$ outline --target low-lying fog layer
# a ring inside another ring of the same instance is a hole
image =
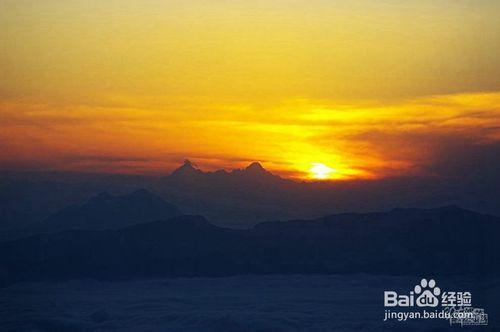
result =
[[[295,276],[241,276],[225,278],[186,278],[143,281],[105,282],[90,280],[81,280],[59,283],[31,283],[17,284],[0,290],[0,331],[264,331],[382,331],[393,330],[416,331],[445,331],[450,329],[448,320],[418,320],[403,322],[384,322],[383,290],[395,290],[401,293],[408,293],[422,277],[433,276],[392,277],[360,275],[338,276]],[[500,291],[500,282],[493,279],[450,279],[434,278],[441,290],[471,291],[472,295],[472,306],[485,309],[489,316],[489,329],[499,326],[498,310]],[[454,326],[451,330],[456,331],[459,327]]]

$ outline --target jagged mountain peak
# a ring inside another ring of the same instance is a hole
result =
[[[252,162],[250,165],[245,168],[245,171],[255,173],[263,172],[267,172],[262,165],[258,162]]]
[[[263,167],[261,163],[256,161],[252,162],[245,168],[239,168],[227,171],[222,169],[214,171],[204,171],[199,168],[189,160],[185,160],[183,164],[171,173],[172,174],[166,178],[175,182],[173,183],[191,184],[198,184],[202,186],[206,185],[208,182],[212,186],[221,186],[225,187],[234,185],[241,186],[241,185],[250,186],[257,184],[261,185],[266,183],[271,184],[276,183],[276,181],[288,181],[270,172]]]
[[[185,159],[182,166],[181,167],[195,168],[195,166],[189,159]]]
[[[189,175],[202,173],[201,169],[196,168],[198,167],[188,159],[185,159],[182,165],[171,173],[171,176],[184,176]]]

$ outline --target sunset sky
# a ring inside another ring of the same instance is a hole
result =
[[[331,168],[330,179],[379,178],[404,175],[432,175],[442,155],[499,146],[500,137],[500,0],[383,0],[379,1],[357,0],[210,0],[123,0],[119,1],[77,0],[8,0],[0,2],[0,170],[54,170],[95,171],[143,174],[166,174],[188,157],[205,170],[242,167],[257,159],[268,169],[283,176],[306,179],[312,177],[310,169],[320,164]]]

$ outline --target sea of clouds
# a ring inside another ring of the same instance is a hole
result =
[[[383,290],[393,289],[403,292],[411,289],[421,276],[409,277],[394,277],[359,275],[310,276],[294,275],[290,276],[239,276],[224,278],[186,278],[140,281],[106,282],[91,280],[78,280],[66,282],[23,283],[0,289],[0,331],[205,331],[388,331],[392,330],[413,331],[456,331],[461,329],[457,327],[450,327],[447,321],[384,322]],[[483,305],[474,303],[490,312],[490,329],[498,323],[498,308],[487,308],[500,303],[491,300],[493,295],[500,294],[500,283],[494,279],[473,279],[455,278],[442,282],[441,287],[468,290],[472,292],[474,302],[482,301]]]

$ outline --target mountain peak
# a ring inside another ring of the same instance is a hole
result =
[[[172,176],[187,175],[201,173],[201,170],[198,169],[195,164],[192,163],[189,159],[185,159],[182,166],[181,166],[175,170],[171,173]]]
[[[250,165],[245,168],[246,171],[254,173],[266,172],[266,171],[259,162],[252,162]]]
[[[184,169],[185,170],[197,170],[197,169],[196,165],[189,160],[190,159],[185,159],[182,166],[179,167],[178,170]]]
[[[234,169],[230,171],[221,170],[205,172],[201,170],[189,160],[186,159],[183,164],[178,169],[174,170],[168,178],[169,179],[175,182],[186,183],[203,183],[203,181],[207,181],[212,186],[225,186],[234,181],[246,181],[262,183],[279,180],[284,181],[283,179],[278,176],[273,174],[265,169],[259,162],[255,161],[249,164],[247,167],[243,168]]]

